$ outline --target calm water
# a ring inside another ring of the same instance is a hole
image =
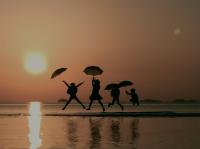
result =
[[[40,112],[37,105],[30,107],[26,105],[0,105],[0,114],[9,113],[30,113],[32,116],[0,116],[0,149],[93,149],[97,148],[102,149],[173,149],[196,149],[200,148],[200,143],[199,139],[200,133],[200,118],[145,118],[123,117],[73,117],[51,116],[40,116],[40,113],[64,113],[60,110],[62,105],[42,105]],[[196,112],[200,112],[198,105],[155,105],[144,105],[138,108],[134,108],[130,106],[126,106],[126,111],[161,111]],[[65,112],[85,112],[78,106],[69,106]],[[120,108],[115,107],[108,112],[120,111]],[[95,106],[93,111],[98,111],[101,109]]]

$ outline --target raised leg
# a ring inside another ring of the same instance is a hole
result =
[[[109,107],[113,105],[114,105],[115,101],[114,97],[112,101],[112,102],[108,104],[108,108]]]
[[[119,101],[120,100],[117,100],[117,104],[121,107],[121,110],[124,110],[123,104],[122,106]]]

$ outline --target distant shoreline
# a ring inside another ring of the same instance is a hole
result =
[[[40,116],[64,116],[69,117],[73,116],[84,117],[149,117],[147,118],[156,117],[200,117],[200,113],[196,113],[180,112],[162,111],[156,111],[150,112],[146,111],[148,112],[86,112],[68,113],[55,113],[43,114]],[[30,116],[30,114],[26,113],[18,113],[12,114],[6,113],[8,114],[0,114],[0,118],[2,116]]]
[[[144,105],[200,105],[200,102],[176,102],[178,103],[174,102],[162,102],[158,103],[150,102],[142,102],[139,104]],[[27,105],[30,103],[0,103],[0,107],[2,105]],[[66,103],[44,103],[40,102],[44,105],[62,105]],[[128,105],[132,106],[132,104],[130,103],[120,103],[124,105]],[[69,105],[78,105],[80,104],[72,103]],[[90,104],[88,103],[82,103],[88,105]],[[93,105],[99,105],[95,103],[94,103]],[[106,105],[109,103],[103,103]]]
[[[141,101],[140,99],[140,104],[143,105],[158,105],[156,104],[161,105],[179,105],[177,104],[184,105],[194,105],[194,104],[198,105],[199,104],[200,106],[200,100],[196,99],[176,99],[169,101],[164,101],[156,99],[142,99]],[[50,104],[48,105],[59,105],[64,104],[66,103],[66,99],[61,99],[56,102],[54,104],[53,102],[51,103],[46,103],[40,102],[45,105],[46,105]],[[22,103],[6,103],[4,102],[0,103],[0,105],[26,105],[30,103],[31,102],[35,102],[35,101],[30,101],[30,102]],[[131,105],[133,103],[127,102],[121,104],[127,105]],[[71,105],[76,105],[78,104],[71,103]],[[107,102],[103,104],[108,104]],[[88,103],[83,103],[86,104],[90,104]],[[38,102],[39,102],[41,101],[36,101]]]

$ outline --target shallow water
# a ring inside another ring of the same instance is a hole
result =
[[[83,117],[49,116],[31,115],[33,116],[0,116],[0,148],[3,149],[99,149],[148,149],[174,149],[172,148],[181,149],[195,149],[200,147],[200,143],[199,139],[200,133],[200,118],[145,118],[123,117]],[[10,111],[6,107],[0,109],[1,112],[5,111],[10,112],[13,110],[15,112],[27,112],[27,106],[18,107],[13,105],[15,108]],[[41,111],[46,113],[53,112],[59,112],[56,110],[60,109],[59,104],[53,108],[52,106],[48,107],[43,106]],[[64,112],[78,111],[76,110],[83,111],[80,109],[72,106]],[[113,111],[120,109],[117,106]],[[99,107],[93,110],[99,111]],[[139,110],[144,110],[142,109],[136,109]]]
[[[144,104],[140,106],[125,105],[124,113],[125,112],[143,112],[164,111],[183,112],[194,112],[200,113],[200,104]],[[71,113],[82,112],[86,112],[80,105],[74,104],[69,105],[66,109],[65,111],[61,110],[63,106],[62,104],[42,104],[41,106],[41,110],[43,114],[49,114],[54,113],[58,114]],[[28,113],[29,105],[25,104],[0,104],[0,114],[12,114],[10,115],[17,113]],[[121,112],[121,111],[120,107],[116,105],[111,108],[107,108],[106,104],[105,106],[106,108],[106,112]],[[89,112],[102,112],[102,110],[100,106],[94,104]]]

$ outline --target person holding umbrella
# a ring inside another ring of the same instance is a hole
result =
[[[140,105],[139,102],[139,98],[136,92],[135,93],[135,89],[131,89],[130,92],[130,94],[127,90],[126,93],[127,95],[131,95],[130,103],[131,101],[132,103],[132,104],[134,107],[135,103],[139,106]]]
[[[83,108],[84,110],[85,108],[85,107],[82,103],[78,98],[76,94],[77,94],[78,89],[79,85],[80,87],[84,82],[79,83],[81,84],[75,85],[75,83],[71,83],[70,85],[65,81],[63,79],[63,83],[68,87],[67,91],[67,95],[68,93],[70,95],[69,99],[66,103],[62,110],[66,110],[65,109],[67,106],[72,100],[73,99],[75,99]]]
[[[102,107],[103,113],[105,110],[103,103],[101,102],[102,98],[99,92],[100,90],[100,80],[97,79],[96,80],[94,76],[100,75],[104,72],[103,71],[100,67],[96,66],[89,66],[85,68],[84,71],[87,75],[92,75],[93,77],[92,81],[92,85],[93,89],[92,88],[92,93],[89,98],[90,98],[90,103],[88,108],[87,109],[87,110],[91,110],[90,109],[94,100],[97,100],[101,107]]]
[[[123,105],[121,105],[119,100],[120,94],[120,88],[118,84],[116,84],[112,83],[112,84],[107,85],[105,89],[106,90],[111,90],[111,97],[113,98],[111,103],[108,104],[108,107],[110,107],[115,104],[115,100],[119,106],[120,106],[123,111],[124,109]]]
[[[117,84],[115,83],[108,84],[105,89],[106,90],[111,90],[111,96],[113,97],[112,102],[108,104],[108,107],[112,106],[112,104],[113,106],[116,100],[117,104],[121,107],[122,111],[124,108],[120,103],[119,99],[120,95],[120,88],[122,87],[126,87],[131,85],[134,84],[130,81],[124,80],[126,81],[121,81],[121,82]]]
[[[103,103],[101,102],[102,98],[100,94],[99,95],[100,87],[100,80],[96,79],[93,77],[92,81],[92,85],[93,89],[92,88],[92,93],[89,98],[90,98],[90,103],[88,108],[87,109],[87,110],[91,110],[90,109],[94,100],[97,100],[100,105],[101,105],[103,111],[104,113],[105,109]]]

